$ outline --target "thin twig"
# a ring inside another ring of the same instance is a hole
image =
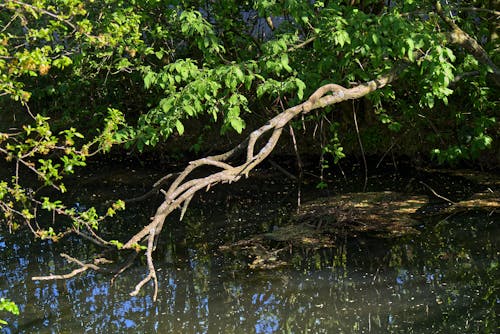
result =
[[[296,138],[291,124],[289,124],[290,133],[292,137],[293,144],[295,153],[296,155],[298,171],[299,174],[297,180],[297,215],[300,211],[301,203],[301,188],[303,177],[303,166],[301,158],[298,150]]]
[[[89,269],[93,270],[98,271],[102,270],[102,268],[96,265],[92,264],[86,264],[66,254],[62,253],[60,256],[67,259],[69,262],[73,262],[79,265],[81,267],[76,269],[69,273],[65,274],[56,275],[54,274],[46,276],[39,276],[31,277],[33,281],[56,280],[67,279],[75,276]]]
[[[315,109],[323,108],[343,101],[357,99],[385,86],[397,78],[402,71],[407,65],[395,66],[393,70],[376,79],[348,89],[336,84],[329,84],[319,87],[305,102],[287,109],[274,117],[261,127],[255,130],[243,141],[231,150],[221,154],[191,161],[172,183],[165,193],[165,200],[158,208],[150,223],[137,232],[123,245],[122,250],[135,249],[147,240],[147,247],[146,254],[148,269],[148,275],[137,284],[131,295],[137,295],[142,287],[152,279],[154,284],[154,300],[156,300],[158,291],[158,283],[152,256],[156,242],[168,215],[196,194],[199,190],[204,189],[219,183],[238,181],[243,176],[248,176],[249,172],[270,155],[281,136],[283,128],[295,117],[302,114],[306,114]],[[193,179],[188,179],[196,169],[203,166],[215,166],[223,169],[207,176]],[[255,147],[261,137],[271,133],[257,151]],[[237,157],[244,162],[239,165],[232,165],[227,162]],[[81,267],[95,268],[102,271],[102,268],[89,264],[85,264]]]
[[[77,28],[74,24],[66,19],[63,18],[59,15],[54,13],[38,7],[24,2],[14,0],[10,0],[10,2],[23,6],[30,8],[38,12],[49,16],[55,19],[65,23],[75,31]],[[0,7],[4,7],[4,5],[0,5]]]
[[[152,278],[154,285],[154,292],[153,299],[155,302],[157,298],[158,288],[158,284],[157,279],[156,272],[152,258],[152,254],[153,250],[155,237],[156,233],[154,228],[151,228],[149,232],[148,244],[146,253],[148,268],[148,275],[136,285],[135,290],[130,293],[131,296],[136,296],[139,292],[144,284],[148,283]]]
[[[146,193],[140,196],[129,199],[123,201],[127,204],[138,202],[145,200],[154,195],[158,194],[160,187],[164,184],[172,177],[178,175],[178,173],[171,173],[165,176],[164,176],[154,183],[152,189]]]
[[[353,116],[357,137],[358,141],[362,155],[363,162],[364,166],[364,181],[363,192],[365,192],[367,187],[368,179],[368,170],[367,163],[363,146],[358,126],[356,113],[356,109],[353,100],[353,105],[352,103],[353,109]]]
[[[275,161],[272,159],[268,158],[268,160],[269,164],[275,168],[280,172],[282,173],[287,177],[294,181],[297,181],[297,177],[282,167]]]
[[[302,48],[307,45],[313,42],[317,37],[318,36],[314,36],[299,44],[289,48],[287,51],[288,52],[292,52],[300,48]]]
[[[423,185],[429,189],[435,196],[444,200],[452,204],[456,204],[457,203],[453,201],[441,195],[440,195],[433,189],[428,185],[422,181],[419,181],[419,183]]]
[[[134,251],[127,261],[116,273],[111,280],[111,285],[115,284],[114,283],[114,282],[118,276],[132,266],[133,263],[139,253]]]
[[[390,152],[395,145],[396,143],[397,142],[393,140],[391,144],[388,149],[387,149],[379,160],[375,168],[378,168],[384,159],[386,155]]]

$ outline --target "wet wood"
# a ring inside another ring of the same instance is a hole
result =
[[[300,222],[310,222],[314,224],[320,229],[330,232],[346,231],[357,232],[376,232],[377,234],[400,235],[417,231],[412,227],[420,223],[411,216],[428,203],[427,196],[411,195],[395,192],[380,192],[349,193],[305,203],[300,212],[294,219]]]
[[[335,247],[336,236],[348,234],[357,234],[363,232],[371,232],[377,235],[387,237],[397,236],[409,233],[419,233],[412,227],[420,222],[410,216],[429,202],[426,196],[415,196],[392,192],[370,192],[366,193],[352,193],[320,199],[305,203],[301,208],[301,212],[290,217],[289,224],[274,228],[271,232],[255,235],[249,238],[221,246],[219,250],[246,256],[249,260],[248,266],[252,269],[270,269],[287,265],[278,255],[281,251],[296,248],[318,249],[322,248]]]

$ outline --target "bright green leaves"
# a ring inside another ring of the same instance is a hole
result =
[[[118,250],[122,249],[124,244],[121,242],[117,240],[110,240],[110,244],[114,245]]]
[[[94,230],[98,230],[99,226],[99,216],[95,208],[93,207],[92,207],[87,210],[81,213],[80,214],[80,218],[84,221],[86,225],[91,227]],[[75,223],[80,223],[77,221],[75,221]]]
[[[433,108],[435,103],[435,99],[439,99],[443,101],[446,106],[448,103],[448,96],[454,92],[449,87],[455,76],[454,72],[455,68],[452,63],[455,59],[453,52],[448,48],[437,45],[436,47],[432,48],[424,58],[420,61],[420,72],[422,76],[421,88],[424,92],[420,102],[421,105],[426,105],[430,108]]]
[[[113,145],[126,143],[128,139],[128,136],[125,131],[128,127],[126,123],[122,112],[113,108],[108,108],[108,113],[104,120],[104,124],[103,129],[100,130],[98,135],[89,143],[83,146],[81,152],[82,155],[87,155],[89,154],[88,150],[93,146],[97,146],[96,151],[94,154],[98,152],[109,152],[109,151]]]
[[[59,0],[48,3],[44,1],[37,1],[26,5],[21,2],[9,1],[1,5],[0,23],[0,96],[7,95],[16,101],[27,102],[32,94],[24,88],[23,77],[28,76],[35,77],[48,75],[53,67],[60,69],[66,68],[72,64],[70,55],[74,52],[72,42],[77,26],[73,21],[79,21],[86,12],[83,2],[78,0],[68,1]]]
[[[306,84],[300,79],[296,78],[295,81],[295,85],[297,89],[297,97],[299,101],[302,101],[304,97],[304,92],[306,88]]]
[[[387,126],[391,131],[398,132],[401,130],[402,124],[397,121],[386,112],[386,110],[377,110],[376,112],[382,124],[386,124]]]
[[[348,15],[345,15],[340,8],[334,5],[334,9],[328,9],[327,12],[330,15],[324,15],[321,28],[321,35],[332,43],[332,45],[343,47],[347,44],[351,44],[351,39],[350,34],[348,30],[349,26],[356,23],[357,19],[351,21],[352,17],[348,16],[354,13],[359,14],[363,13],[356,11]]]
[[[84,137],[81,133],[77,132],[75,128],[71,127],[70,129],[63,130],[59,133],[64,140],[64,144],[69,146],[73,146],[75,143],[75,137],[81,139],[85,138]],[[26,131],[28,135],[29,135],[28,131]]]
[[[0,311],[5,311],[15,315],[19,315],[19,309],[17,305],[13,302],[8,299],[6,299],[2,297],[1,299],[0,297]],[[4,320],[0,318],[0,328],[2,328],[2,325],[6,325],[8,323]]]
[[[193,59],[181,59],[163,67],[159,73],[151,71],[151,67],[143,67],[145,88],[158,90],[164,96],[159,102],[157,106],[149,111],[139,119],[139,128],[135,136],[138,149],[143,150],[145,145],[154,147],[160,140],[168,138],[175,129],[180,136],[184,133],[183,118],[196,117],[204,113],[210,115],[216,122],[221,116],[223,120],[222,132],[226,131],[231,128],[241,134],[246,124],[241,117],[241,112],[249,112],[247,98],[241,93],[251,89],[255,80],[262,77],[257,73],[253,72],[257,67],[257,63],[252,61],[242,65],[230,64],[220,65],[214,68],[199,67]]]
[[[283,81],[278,81],[273,79],[269,79],[264,82],[258,86],[256,93],[259,99],[265,95],[269,95],[274,97],[278,96],[282,96],[286,94],[292,94],[296,92],[298,100],[302,100],[306,86],[304,82],[300,79],[293,77],[291,77]]]
[[[64,55],[57,58],[52,61],[52,66],[53,66],[61,70],[72,65],[73,63],[72,59]]]
[[[471,145],[471,154],[473,158],[477,158],[479,156],[480,152],[488,148],[490,148],[493,142],[493,138],[490,136],[484,133],[480,133],[478,134],[472,138]]]
[[[248,101],[243,95],[239,94],[233,94],[228,100],[226,106],[227,104],[227,112],[225,115],[225,120],[224,125],[222,129],[223,132],[227,130],[229,126],[231,127],[240,134],[241,134],[245,127],[245,123],[241,117],[240,118],[241,109],[247,109],[247,105]]]
[[[6,311],[11,313],[15,315],[19,315],[19,310],[16,304],[13,302],[9,300],[4,298],[0,298],[0,311]]]
[[[262,68],[262,74],[268,76],[284,77],[291,74],[294,71],[290,65],[290,61],[288,53],[288,47],[297,41],[296,35],[292,34],[285,34],[275,39],[268,41],[261,46],[264,54],[258,65]]]
[[[340,126],[338,122],[333,122],[329,128],[329,137],[328,141],[322,148],[324,153],[330,154],[333,158],[335,164],[337,164],[339,160],[345,157],[345,153],[343,152],[343,148],[341,145],[338,131]],[[321,165],[324,167],[324,164]]]
[[[266,63],[266,70],[267,72],[279,74],[284,70],[289,73],[292,72],[292,68],[290,67],[288,59],[288,55],[284,52],[277,60],[273,60],[269,59]]]
[[[57,135],[53,135],[48,118],[37,115],[34,124],[30,125],[24,125],[23,141],[8,140],[3,151],[8,161],[15,159],[37,173],[38,177],[47,185],[51,186],[61,191],[65,190],[63,183],[58,184],[57,181],[61,180],[63,174],[73,173],[74,166],[85,166],[85,162],[86,154],[75,147],[75,140],[83,139],[83,135],[72,128],[62,131]],[[46,159],[42,157],[56,152],[60,155],[59,162],[55,162],[51,159]],[[31,159],[39,157],[36,165]]]
[[[233,129],[237,131],[240,135],[241,134],[245,126],[244,120],[240,118],[240,107],[237,105],[229,108],[227,113],[227,117],[226,118]]]
[[[339,46],[344,47],[345,44],[350,44],[351,42],[351,40],[348,32],[344,30],[337,30],[332,32],[332,36],[333,42],[337,45],[341,45]]]
[[[50,159],[38,159],[39,165],[37,169],[42,176],[43,174],[44,182],[45,180],[45,185],[50,185],[54,184],[54,182],[62,179],[62,175],[60,175],[59,170],[61,166],[60,164],[54,164],[52,160]]]
[[[202,14],[199,11],[184,9],[179,16],[179,23],[181,26],[181,30],[183,34],[189,37],[193,37],[198,49],[204,53],[205,59],[210,59],[219,54],[224,52],[224,47],[220,44],[211,24],[203,18]]]
[[[177,131],[179,135],[183,135],[184,131],[184,126],[180,120],[176,120],[175,125]]]
[[[61,209],[64,208],[61,201],[59,200],[53,201],[52,203],[48,197],[43,197],[42,199],[43,201],[41,205],[42,209],[49,211],[53,211],[57,209]]]
[[[157,79],[157,77],[156,73],[151,70],[150,67],[147,67],[146,69],[147,71],[143,79],[144,81],[144,85],[146,89],[150,89]]]
[[[85,166],[87,157],[100,151],[110,150],[111,146],[121,141],[118,137],[121,129],[125,125],[123,116],[118,110],[110,108],[108,116],[104,120],[105,125],[100,134],[95,137],[91,142],[85,142],[83,135],[74,128],[62,130],[55,135],[50,122],[51,118],[36,115],[33,124],[27,124],[23,126],[23,132],[2,136],[0,151],[8,161],[14,161],[17,166],[22,166],[34,173],[43,186],[49,186],[63,193],[67,192],[63,179],[64,175],[75,173],[75,168]],[[55,215],[66,216],[77,222],[79,226],[89,226],[89,228],[97,229],[98,223],[104,217],[97,217],[96,209],[90,209],[83,213],[78,213],[73,209],[67,209],[60,200],[51,200],[47,197],[42,198],[42,201],[36,200],[36,191],[22,187],[22,181],[16,174],[9,183],[5,181],[0,182],[0,208],[3,212],[5,220],[11,229],[15,229],[19,226],[15,219],[19,218],[28,222],[35,218],[36,210],[30,205],[33,204]],[[39,237],[57,240],[63,235],[50,228],[38,228],[34,233]],[[116,211],[123,206],[118,205],[111,208]]]

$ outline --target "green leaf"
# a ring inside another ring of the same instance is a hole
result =
[[[122,249],[123,245],[123,243],[117,240],[110,240],[110,244],[114,245],[118,250]]]
[[[176,120],[175,126],[179,134],[179,135],[183,135],[184,131],[184,125],[178,120]]]
[[[233,128],[234,129],[239,133],[237,134],[241,134],[245,126],[244,121],[239,117],[235,117],[230,119],[230,123]]]
[[[155,73],[151,71],[147,73],[144,78],[144,84],[146,89],[149,89],[151,86],[156,80],[156,73]]]
[[[292,68],[289,65],[289,60],[288,55],[284,53],[285,54],[282,54],[280,59],[282,67],[288,72],[292,72]]]
[[[160,60],[163,58],[164,54],[165,53],[161,50],[160,50],[158,51],[157,51],[154,53],[157,59]]]
[[[295,81],[295,83],[297,87],[297,96],[299,100],[301,100],[303,99],[304,91],[306,87],[306,84],[301,80],[297,78]]]
[[[127,58],[124,58],[120,59],[120,60],[117,65],[116,65],[118,69],[121,69],[126,68],[132,65],[128,59]]]
[[[11,313],[15,315],[19,315],[19,310],[17,305],[13,302],[8,299],[2,298],[0,298],[0,311],[3,310],[4,310]]]
[[[239,82],[243,82],[245,81],[245,77],[243,71],[238,67],[234,67],[234,73]]]

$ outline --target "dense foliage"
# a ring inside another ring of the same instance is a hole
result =
[[[99,222],[125,206],[120,200],[102,214],[93,208],[83,211],[50,197],[45,189],[52,188],[59,193],[65,193],[64,176],[85,165],[89,157],[105,153],[117,146],[123,153],[165,149],[168,138],[182,135],[189,130],[195,136],[183,150],[207,149],[214,139],[228,132],[243,133],[248,124],[259,124],[283,109],[303,101],[317,88],[327,82],[350,87],[375,78],[400,64],[406,64],[397,82],[373,93],[363,101],[357,101],[334,108],[328,107],[295,124],[296,128],[322,126],[318,147],[329,160],[336,161],[346,155],[343,147],[357,147],[357,141],[351,119],[353,109],[361,115],[360,136],[368,154],[381,154],[392,149],[444,163],[467,160],[479,163],[486,149],[492,157],[496,149],[499,74],[495,64],[499,61],[498,12],[493,9],[494,1],[446,1],[441,4],[430,1],[334,1],[260,0],[256,1],[58,0],[4,0],[0,4],[0,155],[13,167],[0,183],[0,209],[9,228],[16,229],[24,223],[39,237],[57,239],[69,232],[85,229],[92,234],[98,230]],[[55,230],[52,224],[37,222],[37,208],[68,217],[74,222],[68,230]],[[25,178],[26,171],[36,174],[41,187],[34,190],[33,182]]]

